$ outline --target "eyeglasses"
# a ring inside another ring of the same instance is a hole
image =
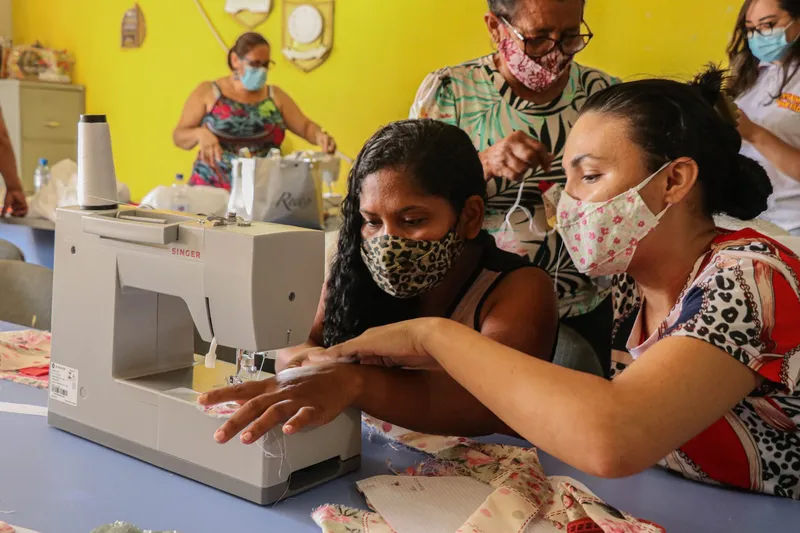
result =
[[[553,39],[549,37],[538,37],[530,38],[526,37],[504,17],[501,17],[502,22],[514,33],[517,38],[523,42],[526,55],[532,58],[538,58],[549,54],[557,45],[565,55],[573,56],[585,48],[594,36],[585,20],[581,22],[585,26],[587,33],[582,34],[562,36],[559,40]]]
[[[253,61],[246,59],[241,60],[247,65],[253,68],[264,68],[268,70],[274,67],[276,64],[273,60],[269,60],[265,62],[259,61]]]
[[[777,20],[772,22],[767,22],[759,25],[753,28],[745,28],[746,35],[748,39],[752,39],[756,33],[760,34],[761,36],[768,37],[779,31],[788,29],[795,22],[793,21],[784,27],[776,28]]]

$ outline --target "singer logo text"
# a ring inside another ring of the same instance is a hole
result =
[[[193,259],[200,259],[201,255],[200,251],[188,249],[178,248],[171,248],[172,255]]]

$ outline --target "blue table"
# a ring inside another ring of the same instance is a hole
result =
[[[403,468],[421,459],[421,455],[406,451],[394,451],[382,437],[363,438],[362,470],[271,507],[260,507],[47,426],[45,417],[0,413],[0,511],[15,510],[13,514],[0,514],[0,519],[44,533],[88,533],[97,526],[119,520],[156,530],[177,530],[181,533],[218,533],[222,531],[241,533],[259,533],[320,532],[309,516],[314,508],[327,502],[365,508],[364,500],[355,490],[355,480],[390,472],[385,461],[390,460],[394,468]],[[607,502],[635,515],[660,523],[671,533],[750,533],[762,531],[788,532],[800,530],[800,502],[728,491],[683,480],[656,469],[622,480],[604,480],[585,475],[542,453],[542,462],[548,475],[569,475],[581,481]],[[0,401],[46,405],[47,392],[0,380]],[[524,445],[521,441],[503,438],[504,443]],[[0,322],[0,331],[17,328]]]
[[[0,221],[0,238],[9,241],[18,247],[23,253],[27,262],[37,264],[52,269],[54,262],[54,250],[55,224],[45,219],[26,217],[21,218],[3,217]]]

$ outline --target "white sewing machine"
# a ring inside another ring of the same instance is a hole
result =
[[[217,361],[213,368],[206,368],[203,358],[194,354],[194,326],[204,340],[239,349],[261,352],[300,344],[308,338],[324,277],[324,233],[267,223],[248,223],[235,216],[221,218],[118,206],[108,126],[104,116],[82,116],[79,126],[78,197],[82,207],[65,207],[57,210],[52,322],[49,424],[171,471],[260,504],[272,503],[359,468],[361,441],[360,412],[349,410],[327,425],[284,437],[278,428],[262,446],[241,444],[237,438],[221,446],[212,437],[223,421],[199,409],[196,399],[199,394],[224,385],[237,373],[237,365]]]

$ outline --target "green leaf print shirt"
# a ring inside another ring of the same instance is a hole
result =
[[[573,63],[569,75],[569,81],[561,97],[547,104],[535,104],[517,96],[496,68],[493,54],[457,66],[444,68],[427,76],[421,86],[411,110],[410,118],[432,118],[458,126],[468,133],[478,151],[483,151],[520,129],[545,145],[555,157],[550,171],[530,172],[521,183],[497,177],[487,183],[488,198],[485,227],[494,236],[500,248],[527,256],[536,264],[545,268],[557,281],[561,316],[573,316],[591,312],[608,294],[587,277],[578,273],[559,237],[547,224],[539,182],[564,183],[566,179],[562,164],[564,148],[569,131],[576,120],[581,107],[589,96],[620,81],[598,70]],[[510,224],[504,227],[505,216],[517,198],[524,183],[520,205],[532,214],[532,219],[521,209],[515,210],[509,218]]]

